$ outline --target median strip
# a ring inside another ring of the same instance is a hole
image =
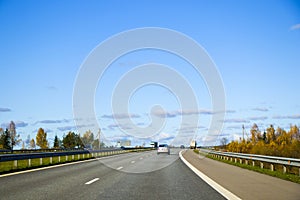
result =
[[[99,180],[99,178],[96,178],[90,181],[85,183],[87,185],[89,185]]]

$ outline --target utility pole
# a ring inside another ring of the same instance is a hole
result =
[[[244,136],[245,128],[243,123],[242,127],[243,131],[243,142],[244,140]]]
[[[101,148],[101,142],[100,139],[101,131],[100,127],[98,132],[99,146],[99,151]]]

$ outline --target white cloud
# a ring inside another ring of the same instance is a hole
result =
[[[249,117],[249,120],[264,120],[268,119],[268,117],[264,116],[260,117]]]
[[[18,128],[29,126],[27,125],[29,124],[23,121],[16,121],[14,122],[17,129]],[[8,123],[3,123],[2,122],[1,127],[6,128],[8,128],[10,124],[10,122],[6,122]]]
[[[295,30],[300,29],[300,23],[298,24],[294,24],[296,25],[291,26],[290,30]]]
[[[237,118],[235,119],[226,119],[225,118],[224,123],[249,123],[249,121],[244,119]]]
[[[257,111],[266,112],[270,110],[267,108],[259,107],[255,107],[257,108],[253,108],[252,110]]]
[[[123,113],[125,114],[118,114],[108,115],[106,114],[101,116],[101,118],[116,119],[120,119],[135,118],[140,118],[141,116],[137,114],[129,114]]]
[[[300,115],[276,115],[278,116],[273,116],[273,119],[300,119]]]
[[[71,120],[64,119],[62,120],[43,120],[35,122],[35,124],[39,123],[46,124],[61,123],[66,123],[70,121]]]
[[[7,108],[0,108],[0,112],[11,112],[11,109]]]
[[[162,142],[166,142],[172,139],[174,139],[174,136],[168,133],[162,132],[160,132],[160,133],[152,137],[151,140],[156,141]]]

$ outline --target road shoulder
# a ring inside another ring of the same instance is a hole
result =
[[[183,156],[190,164],[220,185],[234,194],[243,199],[295,199],[299,199],[300,195],[300,184],[295,183],[287,181],[277,178],[244,169],[224,163],[213,160],[199,155],[195,153],[191,150],[188,150],[182,153]]]

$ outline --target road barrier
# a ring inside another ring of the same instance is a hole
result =
[[[55,152],[35,153],[13,154],[6,154],[0,155],[0,173],[4,173],[6,172],[18,170],[38,167],[63,163],[100,157],[108,156],[125,153],[132,152],[136,152],[140,151],[151,150],[148,148],[142,149],[141,147],[136,149],[124,150],[123,149],[95,150],[81,150],[61,152]]]
[[[211,155],[216,158],[225,160],[237,163],[238,162],[242,164],[250,165],[255,166],[259,166],[262,168],[268,168],[272,171],[282,171],[283,173],[298,174],[300,177],[300,159],[283,157],[267,156],[263,155],[251,154],[238,153],[228,152],[222,152],[205,149],[200,149],[201,152],[207,153]]]

